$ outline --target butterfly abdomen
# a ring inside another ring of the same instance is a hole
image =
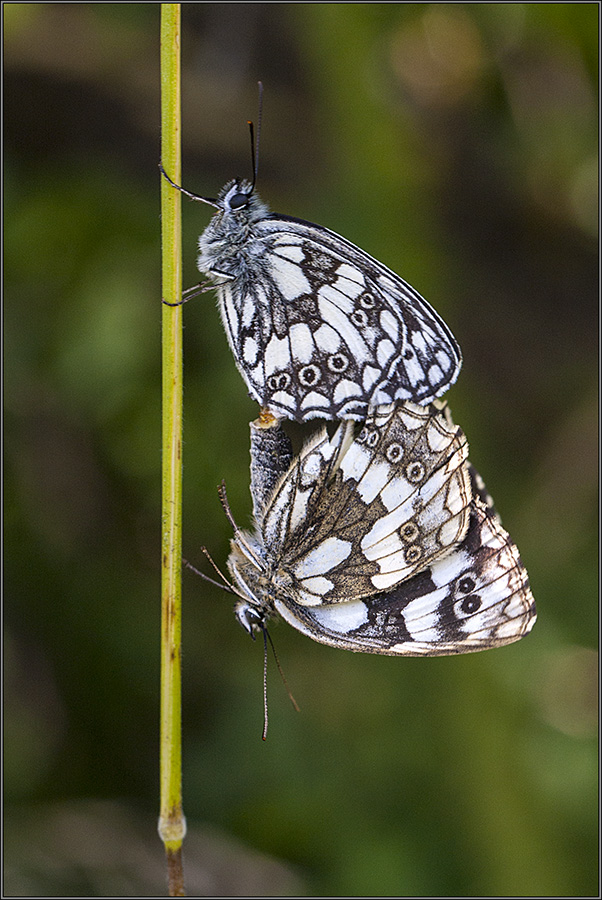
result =
[[[266,420],[260,419],[250,423],[251,439],[251,494],[253,501],[253,513],[256,520],[260,521],[264,510],[278,483],[290,466],[293,457],[292,446],[289,438],[280,425],[279,421],[273,418]]]

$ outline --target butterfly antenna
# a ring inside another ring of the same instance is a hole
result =
[[[159,166],[160,171],[166,180],[176,189],[193,200],[205,203],[219,209],[219,206],[216,200],[212,198],[206,198],[192,192],[190,192],[174,182],[167,174],[161,162]]]
[[[249,120],[248,123],[250,131],[252,160],[253,178],[250,194],[255,188],[257,178],[259,157],[259,147],[262,117],[263,97],[263,85],[261,81],[258,82],[259,92],[257,129],[256,141],[254,141],[254,129],[253,122]]]
[[[264,642],[264,657],[263,680],[263,692],[264,714],[264,722],[262,734],[262,738],[263,742],[267,739],[268,721],[267,682],[267,639],[268,635],[266,627],[262,627]]]
[[[224,584],[229,588],[232,593],[238,594],[238,592],[231,581],[225,576],[214,561],[209,552],[205,546],[201,546],[201,550],[209,561],[212,566],[221,579]]]
[[[249,557],[262,572],[265,568],[263,561],[257,555],[245,538],[243,533],[238,526],[230,509],[227,497],[225,481],[223,481],[218,489],[218,493],[225,513],[233,529],[235,538],[245,549]]]
[[[237,590],[227,580],[208,555],[207,549],[203,547],[202,549],[208,557],[216,570],[225,583],[218,582],[206,575],[187,560],[185,559],[182,560],[185,566],[206,581],[219,588],[237,596],[241,596]]]
[[[267,662],[268,652],[267,650],[268,640],[278,669],[278,670],[289,697],[294,708],[297,712],[301,711],[290,689],[284,674],[276,652],[274,644],[265,624],[262,624],[261,629],[263,634],[264,648],[263,690],[264,712],[264,724],[262,734],[262,740],[267,740],[268,720],[267,683]]]
[[[282,680],[290,700],[294,708],[297,712],[301,711],[291,691],[283,671],[277,655],[273,641],[270,635],[264,625],[264,631],[270,644],[277,667]]]

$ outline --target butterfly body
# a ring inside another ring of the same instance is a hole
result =
[[[270,214],[268,208],[251,189],[250,182],[233,180],[225,184],[216,201],[218,211],[199,239],[199,252],[197,263],[199,270],[211,276],[219,283],[220,279],[230,280],[239,279],[244,285],[252,275],[258,262],[265,253],[265,242],[260,235],[255,233],[255,224]],[[236,205],[237,198],[244,198],[244,205]]]
[[[402,278],[350,242],[326,228],[288,216],[272,214],[246,181],[229,181],[213,204],[218,210],[200,238],[197,265],[215,283],[223,324],[237,365],[253,398],[274,414],[302,422],[318,416],[326,419],[363,418],[370,406],[405,400],[426,404],[445,392],[458,376],[462,355],[452,333],[431,306]]]
[[[270,416],[266,419],[262,418],[250,423],[251,441],[251,482],[250,486],[253,503],[253,515],[256,520],[260,518],[278,483],[291,465],[293,458],[293,451],[290,439],[286,433],[281,427],[277,427],[277,420]]]

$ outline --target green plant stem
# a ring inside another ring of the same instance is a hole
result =
[[[181,850],[186,827],[182,809],[181,742],[181,530],[182,508],[182,409],[183,403],[182,306],[171,307],[164,304],[162,318],[162,586],[160,751],[160,813],[158,829],[166,850],[169,896],[184,896],[184,885]],[[161,4],[161,160],[166,170],[179,182],[181,173],[180,152],[180,4]],[[162,249],[162,295],[171,304],[180,300],[182,287],[181,262],[181,194],[161,179]]]

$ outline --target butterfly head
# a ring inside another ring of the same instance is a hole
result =
[[[245,217],[252,220],[264,217],[268,211],[266,206],[254,192],[253,183],[243,179],[234,179],[226,184],[219,193],[214,205],[226,215],[230,214],[243,213]]]
[[[212,206],[225,215],[243,212],[247,219],[253,220],[261,218],[268,214],[268,207],[254,193],[254,183],[247,180],[238,178],[230,181],[220,191],[217,198],[208,198],[189,191],[177,184],[169,177],[161,163],[159,167],[163,176],[172,186],[191,199],[205,203]]]
[[[244,600],[241,600],[236,603],[234,611],[238,622],[251,636],[254,640],[257,631],[264,631],[266,620],[265,612],[261,609]]]

